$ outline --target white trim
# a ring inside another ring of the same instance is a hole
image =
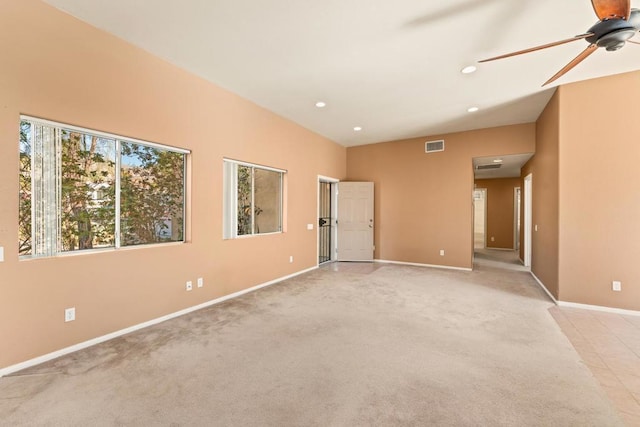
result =
[[[383,263],[403,265],[434,268],[454,270],[463,271],[473,271],[472,268],[467,268],[451,266],[441,265],[428,264],[416,263],[396,261],[376,259],[374,259],[374,263]]]
[[[255,202],[255,167],[252,167],[250,177],[251,175],[251,203],[250,207],[251,211],[251,235],[256,235],[255,224],[256,215]],[[237,232],[235,237],[238,237]],[[282,229],[282,227],[279,228]]]
[[[569,302],[557,300],[549,291],[546,287],[534,273],[530,272],[532,276],[539,285],[545,292],[553,302],[555,304],[560,307],[573,308],[597,311],[618,314],[623,315],[640,316],[640,311],[624,309],[602,306],[585,304],[579,303]]]
[[[640,316],[640,311],[630,310],[610,307],[593,305],[561,301],[557,301],[557,305],[561,307],[574,308],[598,311],[612,313],[616,314],[636,316]]]
[[[532,250],[533,246],[532,242],[533,234],[533,198],[532,194],[533,190],[532,177],[532,173],[530,173],[523,179],[524,194],[520,196],[524,198],[524,263],[525,267],[532,267]]]
[[[520,231],[518,225],[520,220],[520,216],[521,202],[520,204],[521,196],[521,187],[514,187],[513,197],[514,211],[514,222],[513,227],[514,233],[513,246],[514,250],[519,250],[520,241]]]
[[[333,183],[337,183],[341,180],[322,175],[318,175],[318,180],[321,181]]]
[[[222,302],[226,301],[257,290],[317,269],[319,267],[315,266],[249,288],[194,306],[163,316],[123,329],[95,338],[37,357],[23,362],[0,369],[0,377],[25,369],[92,346],[154,325]]]
[[[512,248],[505,248],[491,247],[487,247],[484,249],[490,250],[503,251],[507,251],[516,252],[516,250]]]
[[[121,170],[122,166],[121,161],[122,149],[120,140],[115,139],[115,180],[114,184],[115,190],[115,204],[114,241],[113,249],[117,249],[121,247],[121,193],[122,179]],[[183,200],[186,193],[185,189],[183,189]],[[186,203],[183,203],[183,210],[185,209]],[[184,236],[184,226],[183,228],[183,238]],[[184,163],[186,166],[186,158]],[[184,213],[182,218],[185,218]]]
[[[262,165],[253,163],[240,161],[232,159],[225,157],[223,157],[223,161],[247,167],[256,168],[267,170],[284,174],[287,173],[287,170]]]
[[[550,292],[539,278],[531,271],[529,272],[542,289],[547,295],[554,303],[554,304],[558,305],[559,303],[556,299]]]
[[[175,147],[129,137],[77,126],[69,124],[48,120],[26,115],[20,115],[20,119],[23,120],[36,123],[47,126],[80,132],[105,138],[124,141],[161,149],[177,152],[183,154],[191,154],[190,150]]]

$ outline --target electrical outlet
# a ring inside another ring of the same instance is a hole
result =
[[[491,236],[491,242],[495,242],[495,237],[493,236]]]
[[[445,250],[443,249],[442,248],[439,252],[440,256],[444,256],[445,254]]]
[[[619,281],[613,281],[612,284],[612,290],[615,291],[620,292],[621,290],[621,282]]]
[[[65,309],[65,322],[75,321],[75,307],[71,307],[73,308],[69,308]]]
[[[293,263],[294,259],[293,255],[292,254],[289,258],[289,262],[292,263]]]
[[[4,260],[4,248],[0,246],[0,262],[3,262]]]
[[[193,287],[192,282],[193,281],[187,281],[186,284],[186,291],[191,291]]]
[[[198,288],[202,288],[204,284],[203,278],[198,278],[197,281],[197,286]]]
[[[313,224],[307,224],[307,230],[313,230]]]

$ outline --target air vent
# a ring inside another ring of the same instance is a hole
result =
[[[502,165],[500,164],[487,164],[485,165],[477,165],[475,170],[499,169]]]
[[[426,153],[439,152],[444,151],[444,140],[439,140],[435,141],[429,141],[425,143],[425,151]]]

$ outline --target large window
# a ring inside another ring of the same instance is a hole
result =
[[[224,230],[223,234],[226,239],[250,235],[282,232],[282,196],[284,171],[225,159],[224,164]]]
[[[65,252],[167,242],[184,241],[185,179],[186,151],[32,118],[22,117],[20,128],[19,254],[23,256],[51,256]]]

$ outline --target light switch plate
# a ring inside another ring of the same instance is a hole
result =
[[[3,262],[4,260],[4,248],[0,246],[0,262]]]

